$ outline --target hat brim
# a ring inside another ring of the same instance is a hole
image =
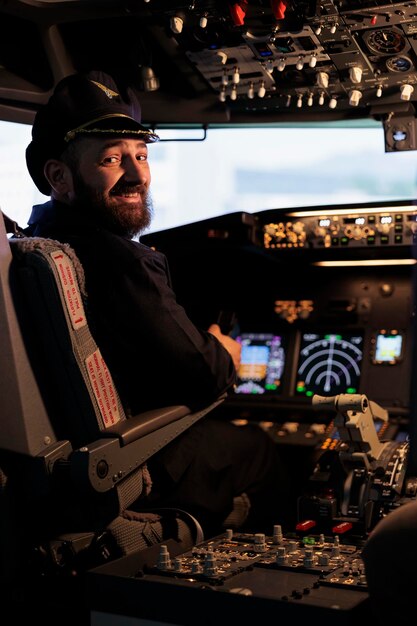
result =
[[[159,141],[159,136],[139,123],[135,119],[123,114],[108,114],[95,119],[67,132],[64,138],[65,142],[69,142],[79,135],[106,135],[110,136],[115,135],[137,136],[143,139],[147,143],[153,143]]]

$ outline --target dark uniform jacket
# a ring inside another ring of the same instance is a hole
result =
[[[29,235],[51,238],[71,245],[83,265],[88,296],[88,309],[91,314],[93,334],[109,367],[126,408],[133,414],[152,408],[182,403],[194,410],[210,403],[234,384],[235,372],[231,357],[216,338],[207,332],[196,328],[178,302],[172,288],[167,262],[164,255],[138,242],[112,233],[98,226],[83,211],[52,201],[33,207],[27,231]]]

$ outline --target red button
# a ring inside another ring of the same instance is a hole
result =
[[[342,534],[348,531],[353,527],[352,523],[348,522],[344,522],[339,524],[332,528],[332,532],[338,534]]]
[[[312,520],[306,520],[306,521],[298,523],[296,526],[296,530],[299,531],[306,531],[316,526],[316,522]]]

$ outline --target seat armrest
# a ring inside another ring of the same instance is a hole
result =
[[[69,458],[72,479],[79,489],[87,491],[92,489],[97,492],[105,492],[113,488],[131,472],[145,462],[154,454],[218,406],[227,396],[223,395],[210,405],[200,410],[190,413],[188,408],[184,406],[168,407],[167,411],[151,411],[139,415],[133,418],[133,427],[129,430],[129,423],[131,419],[126,420],[126,431],[117,427],[112,434],[109,428],[102,438],[73,452]],[[153,428],[147,429],[145,423],[141,427],[141,418],[154,417]],[[137,439],[133,439],[133,433],[141,433]],[[162,417],[158,422],[158,415]]]
[[[102,437],[118,437],[120,441],[120,446],[125,446],[142,437],[161,428],[166,425],[175,421],[192,412],[187,406],[180,405],[176,406],[165,407],[148,411],[119,422],[103,431]]]

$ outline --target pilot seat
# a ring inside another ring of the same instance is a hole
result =
[[[15,611],[18,607],[33,615],[28,597],[39,599],[39,581],[74,580],[92,566],[170,541],[170,551],[182,552],[204,539],[199,522],[185,511],[167,509],[141,512],[128,508],[151,489],[152,481],[146,462],[152,455],[218,406],[223,398],[194,413],[186,406],[170,406],[127,417],[110,372],[89,329],[88,304],[82,267],[70,246],[52,240],[26,237],[6,215],[0,221],[0,332],[2,351],[0,362],[0,392],[2,400],[0,439],[0,577],[4,594]],[[59,603],[59,596],[50,585],[47,592],[49,607]],[[68,585],[64,594],[68,601]]]

